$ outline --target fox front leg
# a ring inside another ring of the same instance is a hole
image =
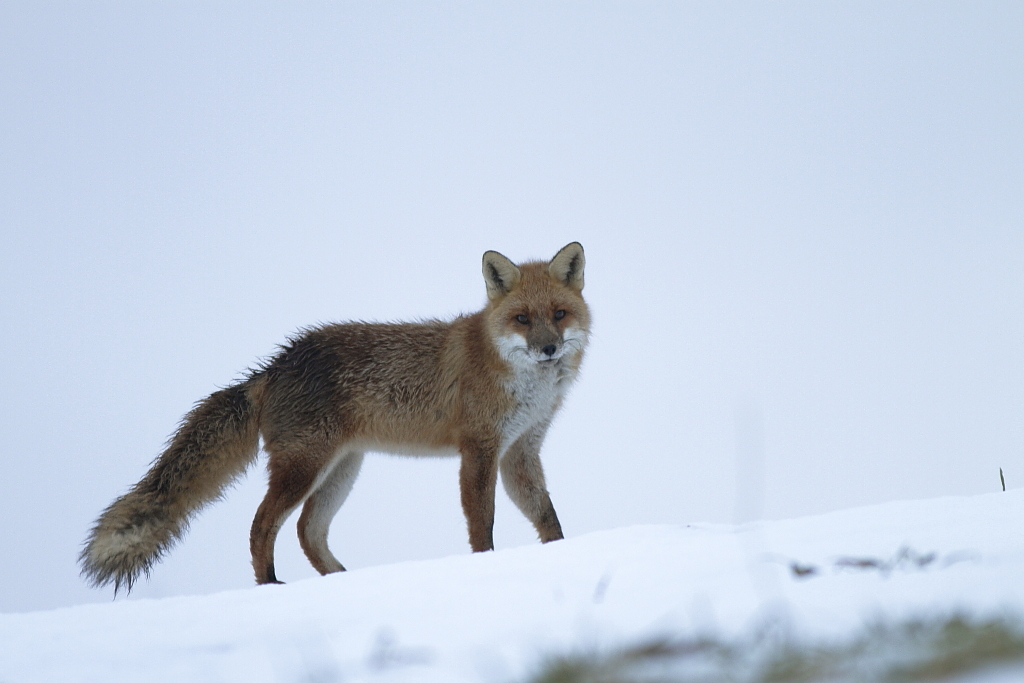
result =
[[[541,541],[545,543],[563,538],[561,526],[547,490],[539,453],[546,429],[546,425],[524,435],[514,443],[500,459],[500,469],[502,482],[507,493],[518,508],[533,524]]]
[[[475,441],[467,441],[460,445],[461,460],[460,475],[461,502],[467,522],[470,546],[473,552],[493,550],[493,532],[495,493],[497,474],[497,445]]]

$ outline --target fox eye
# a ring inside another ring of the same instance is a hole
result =
[[[556,320],[560,320],[565,317],[566,313],[566,311],[561,309],[554,312],[554,319]]]
[[[521,324],[528,324],[529,320],[527,316],[523,314],[518,314],[520,315],[515,316],[515,320]]]

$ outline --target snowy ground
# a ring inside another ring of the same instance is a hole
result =
[[[799,640],[841,639],[873,621],[948,615],[958,611],[978,616],[1024,614],[1024,489],[982,496],[893,503],[807,518],[742,525],[645,526],[615,529],[547,545],[377,567],[280,586],[248,588],[213,595],[81,606],[45,612],[0,615],[0,683],[39,681],[169,682],[194,681],[308,681],[511,682],[528,680],[546,656],[590,648],[609,649],[659,636],[682,638],[710,635],[727,640],[743,639],[766,623],[781,624]],[[1024,660],[1016,665],[969,680],[1024,680]]]

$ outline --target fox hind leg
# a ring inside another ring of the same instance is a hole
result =
[[[336,448],[294,448],[279,452],[267,445],[269,456],[269,477],[268,490],[254,517],[250,535],[250,547],[257,584],[281,583],[276,576],[274,561],[274,547],[279,530],[287,518],[324,480],[337,460]]]
[[[329,550],[327,539],[331,522],[350,492],[363,462],[363,452],[345,452],[316,489],[307,498],[298,522],[298,533],[301,546],[308,559],[315,569],[322,574],[345,571],[344,567]]]

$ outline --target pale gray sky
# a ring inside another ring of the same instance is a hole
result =
[[[974,494],[996,490],[1001,466],[1011,488],[1024,485],[1024,11],[1022,3],[376,3],[300,4],[4,2],[0,7],[0,351],[2,462],[0,481],[0,611],[23,611],[111,599],[81,583],[74,559],[97,513],[138,479],[192,403],[233,380],[300,327],[328,320],[448,317],[483,305],[480,254],[493,248],[516,260],[549,257],[570,240],[585,244],[595,333],[582,378],[549,436],[542,457],[566,535],[626,525],[795,516],[895,499]],[[468,552],[457,488],[457,462],[372,456],[332,529],[334,551],[349,568]],[[248,527],[263,492],[263,460],[241,485],[195,521],[191,534],[132,596],[155,597],[250,586]],[[500,492],[495,542],[502,548],[534,542],[532,529]],[[279,576],[287,581],[312,576],[289,524],[279,540]]]

